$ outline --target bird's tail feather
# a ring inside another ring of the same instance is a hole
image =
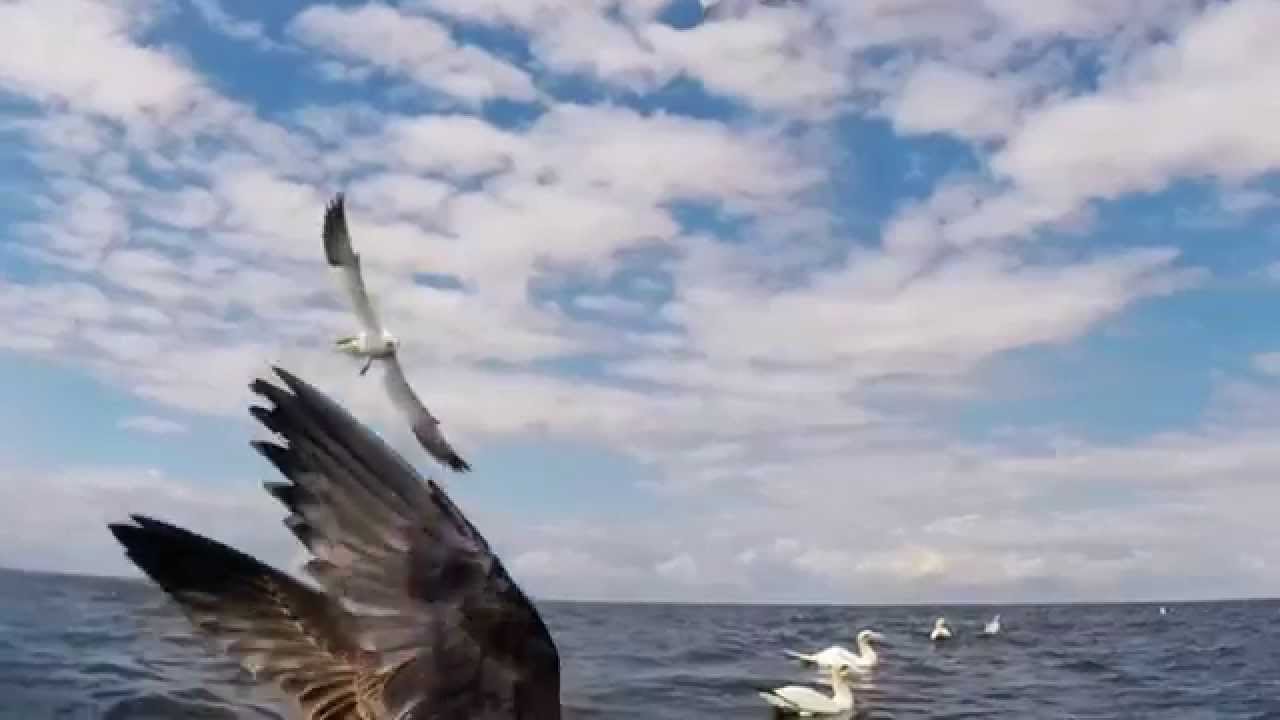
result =
[[[816,659],[811,655],[801,653],[788,649],[784,649],[783,651],[788,657],[812,664],[817,664]]]
[[[757,693],[765,702],[774,707],[785,710],[790,710],[793,706],[777,695],[772,690],[764,689],[758,689]]]

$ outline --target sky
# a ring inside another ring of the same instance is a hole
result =
[[[535,597],[588,600],[887,603],[1187,599],[1280,594],[1280,237],[1280,42],[1280,4],[1270,0],[820,0],[736,10],[700,23],[697,0],[417,0],[323,4],[218,0],[4,0],[0,11],[0,308],[8,319],[0,343],[0,566],[136,575],[103,524],[142,511],[213,536],[292,569],[303,556],[261,483],[276,478],[247,442],[265,435],[248,417],[249,382],[277,362],[332,394],[448,489]],[[412,381],[475,472],[446,478],[410,438],[375,379],[332,348],[356,323],[323,262],[319,233],[324,204],[339,190],[374,295]]]

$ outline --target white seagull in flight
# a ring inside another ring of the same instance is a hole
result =
[[[381,324],[374,310],[363,280],[359,256],[354,252],[345,216],[343,195],[339,192],[326,208],[322,233],[326,258],[331,268],[340,274],[343,287],[349,296],[362,329],[358,335],[339,339],[336,344],[339,349],[350,354],[368,358],[359,373],[363,376],[375,360],[380,361],[384,369],[384,385],[393,403],[409,422],[415,436],[426,451],[441,464],[457,472],[468,472],[471,467],[451,446],[441,432],[438,421],[428,410],[410,386],[397,356],[400,341]]]
[[[435,718],[501,720],[561,720],[559,653],[539,614],[478,531],[438,484],[421,476],[386,443],[318,389],[278,367],[283,386],[259,378],[250,387],[267,405],[251,407],[252,415],[279,438],[252,444],[283,476],[284,482],[267,482],[264,488],[287,508],[286,525],[313,556],[304,569],[319,586],[314,588],[229,546],[156,519],[134,514],[131,523],[113,523],[108,526],[131,560],[180,606],[190,621],[263,682],[273,682],[296,704],[301,720],[407,720]]]

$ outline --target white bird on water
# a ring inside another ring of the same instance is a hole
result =
[[[985,624],[983,632],[983,635],[992,636],[999,634],[1001,628],[1000,621],[1000,615],[996,614],[990,621]]]
[[[946,626],[946,621],[944,617],[938,617],[930,634],[930,639],[935,642],[951,639],[952,635],[950,629]]]
[[[322,234],[327,262],[339,275],[343,287],[349,296],[362,329],[357,335],[339,339],[336,344],[340,351],[367,358],[359,374],[364,375],[375,360],[379,360],[384,369],[384,386],[393,403],[409,422],[414,435],[425,450],[440,463],[456,472],[470,471],[470,465],[455,451],[442,434],[439,421],[432,415],[410,386],[397,356],[400,341],[379,322],[363,280],[359,255],[354,252],[345,216],[344,196],[339,192],[325,209]]]
[[[882,634],[865,628],[856,635],[857,653],[853,652],[843,647],[834,645],[813,654],[800,653],[788,649],[783,652],[792,658],[827,669],[841,665],[846,665],[855,671],[862,672],[868,671],[878,665],[878,654],[871,642],[883,640]]]
[[[847,681],[849,666],[838,664],[830,667],[830,680],[833,691],[832,697],[806,686],[790,685],[768,690],[761,690],[757,693],[768,703],[782,712],[807,717],[818,715],[836,715],[850,712],[854,709],[855,701],[851,688]]]

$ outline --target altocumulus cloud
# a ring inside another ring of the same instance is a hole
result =
[[[18,0],[0,5],[1,132],[0,309],[8,320],[0,355],[13,366],[52,359],[41,387],[25,391],[67,426],[86,422],[54,386],[87,377],[116,407],[103,427],[147,439],[128,462],[87,440],[53,458],[32,459],[7,443],[1,562],[25,567],[126,572],[99,523],[128,509],[156,512],[289,563],[297,551],[242,465],[182,461],[182,448],[203,444],[243,455],[245,382],[276,360],[328,388],[416,458],[393,413],[329,347],[352,323],[322,264],[317,235],[323,201],[345,188],[367,272],[389,326],[406,338],[406,369],[480,471],[455,491],[535,593],[559,597],[746,600],[1057,599],[1269,593],[1280,587],[1279,547],[1266,509],[1276,505],[1280,333],[1211,323],[1216,306],[1244,318],[1277,299],[1275,234],[1280,106],[1258,89],[1280,74],[1280,7],[1270,0],[1131,2],[984,2],[810,0],[695,26],[696,2],[645,0],[457,0],[252,8],[206,0],[176,6],[152,1]],[[3,418],[9,437],[48,439],[15,416]],[[170,447],[162,470],[145,454]]]

